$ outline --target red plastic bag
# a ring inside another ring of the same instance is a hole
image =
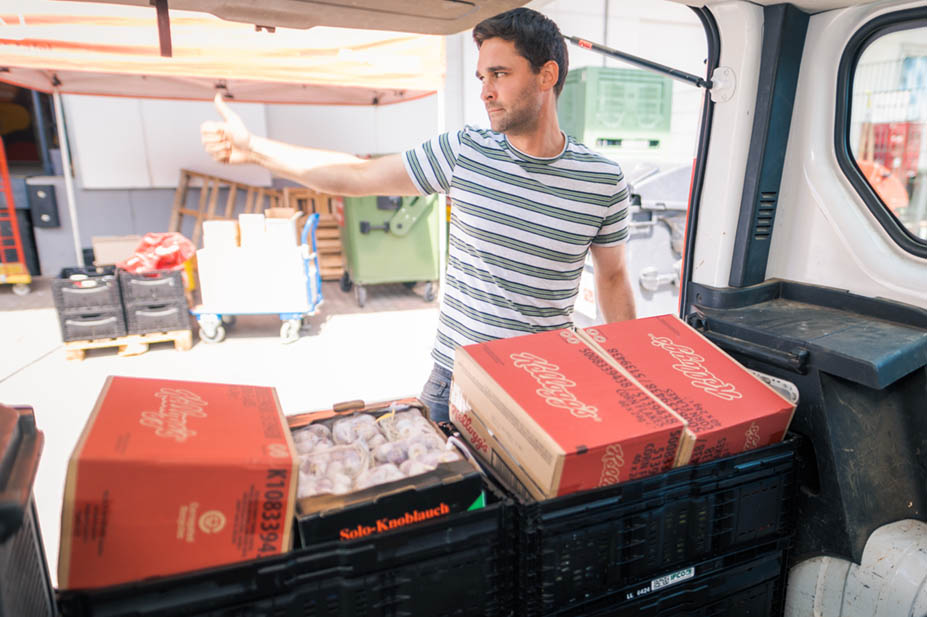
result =
[[[178,270],[183,268],[183,264],[195,254],[195,247],[192,242],[179,233],[175,232],[165,232],[163,233],[149,233],[144,235],[141,243],[136,247],[134,256],[116,264],[119,269],[134,273],[140,273],[158,270]]]

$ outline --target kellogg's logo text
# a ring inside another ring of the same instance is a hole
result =
[[[649,333],[652,345],[668,352],[677,363],[672,365],[672,368],[689,378],[693,386],[703,390],[707,393],[723,400],[728,401],[742,398],[742,394],[736,390],[735,386],[718,378],[704,366],[705,359],[690,348],[682,345],[677,345],[667,337],[659,337]]]
[[[575,417],[583,419],[591,419],[597,422],[603,421],[598,415],[597,407],[584,404],[568,389],[578,385],[559,372],[559,367],[536,355],[526,352],[510,354],[515,367],[525,370],[540,386],[535,392],[552,407],[566,409]]]
[[[476,450],[485,454],[489,454],[489,447],[487,443],[473,427],[473,422],[472,418],[469,414],[462,411],[451,403],[449,409],[451,420],[464,429],[467,434],[467,438],[470,443]]]
[[[204,418],[208,416],[203,409],[208,403],[193,392],[184,389],[168,388],[162,388],[154,395],[160,402],[158,411],[142,411],[139,422],[143,426],[152,428],[157,436],[175,440],[180,443],[197,434],[195,430],[190,429],[187,425],[189,418]]]
[[[602,487],[618,483],[620,480],[620,473],[625,461],[622,448],[620,444],[614,444],[607,447],[602,459],[603,467],[598,486]]]
[[[760,443],[760,430],[756,422],[752,422],[745,432],[745,440],[744,449],[749,450],[758,447]]]

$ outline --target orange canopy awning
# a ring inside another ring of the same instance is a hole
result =
[[[169,11],[173,58],[161,58],[155,8],[46,0],[0,0],[0,80],[48,93],[57,86],[61,93],[157,98],[212,100],[218,87],[227,90],[237,102],[366,105],[395,103],[427,96],[440,88],[444,77],[444,37],[392,32],[321,27],[304,30],[277,28],[275,32],[258,31],[252,26],[187,11]]]

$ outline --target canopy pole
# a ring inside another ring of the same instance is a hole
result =
[[[62,160],[62,171],[64,178],[74,246],[76,262],[79,267],[85,267],[80,238],[73,181],[71,173],[71,162],[59,88],[55,87],[53,97],[60,149]]]

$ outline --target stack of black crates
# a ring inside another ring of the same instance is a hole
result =
[[[798,437],[791,436],[779,444],[698,465],[682,467],[660,475],[540,502],[516,501],[516,616],[579,616],[632,615],[642,617],[771,617],[783,614],[787,550],[794,531],[795,461]]]
[[[781,443],[700,465],[681,468],[660,475],[540,502],[522,502],[490,476],[485,479],[487,506],[358,540],[298,547],[289,554],[234,565],[98,590],[59,592],[59,604],[63,617],[172,616],[206,617],[493,616],[566,615],[660,617],[774,617],[783,613],[788,549],[794,528],[793,505],[798,437],[789,437]]]
[[[53,298],[58,314],[62,340],[67,341],[101,339],[124,336],[127,332],[124,312],[119,284],[114,266],[100,266],[102,267],[72,268],[64,268],[59,277],[52,281]]]
[[[118,279],[124,305],[128,334],[143,334],[155,332],[185,330],[190,329],[189,309],[185,295],[181,271],[160,270],[137,274],[119,270]]]
[[[139,274],[118,270],[113,266],[66,268],[52,282],[53,295],[63,341],[94,340],[120,337],[128,334],[140,334],[190,329],[190,318],[181,272],[161,270]]]
[[[63,617],[139,617],[299,617],[408,616],[449,617],[464,615],[492,617],[509,617],[513,610],[513,541],[515,533],[512,502],[490,481],[486,482],[486,506],[365,538],[346,542],[333,541],[300,547],[289,553],[228,566],[96,590],[59,592],[59,606]]]

